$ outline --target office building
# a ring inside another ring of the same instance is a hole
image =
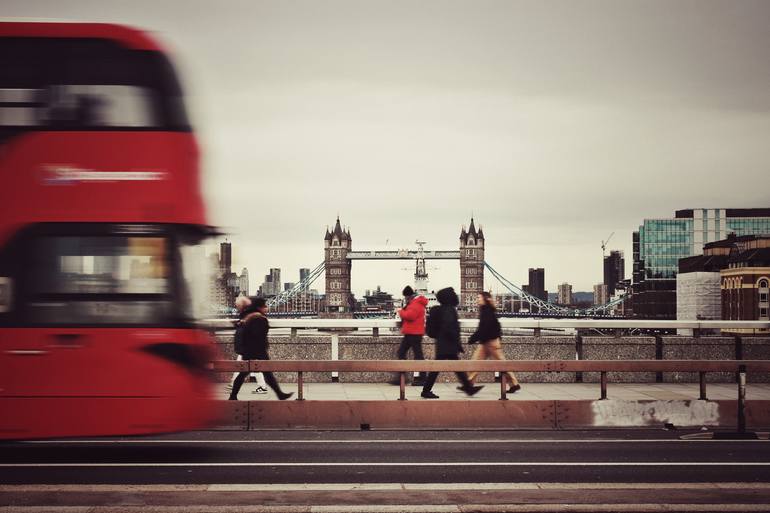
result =
[[[270,297],[278,295],[282,292],[281,279],[281,268],[271,268],[269,274],[265,275],[264,280],[258,291],[258,295],[264,297]]]
[[[733,233],[738,236],[770,233],[770,207],[749,209],[690,209],[676,211],[674,218],[645,219],[633,237],[634,256],[632,298],[633,315],[637,318],[660,319],[676,319],[676,279],[680,259],[702,254],[704,244],[721,240]]]
[[[557,303],[563,305],[570,305],[573,303],[572,290],[572,285],[567,283],[563,283],[558,286]]]
[[[300,268],[299,271],[299,281],[301,282],[308,278],[310,274],[310,269],[308,268]]]
[[[603,264],[603,273],[604,279],[603,283],[607,286],[608,294],[610,297],[614,295],[618,286],[625,278],[625,266],[624,255],[622,251],[611,251],[609,255],[604,257]]]
[[[221,271],[226,273],[230,273],[232,264],[232,244],[228,242],[224,242],[220,244],[220,248],[219,267]]]
[[[526,287],[525,291],[534,296],[544,301],[548,301],[548,296],[545,287],[544,268],[529,268],[528,273],[528,284]]]
[[[239,278],[239,286],[240,294],[247,296],[249,295],[249,281],[248,270],[244,267]]]

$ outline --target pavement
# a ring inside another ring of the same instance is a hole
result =
[[[385,383],[304,383],[304,398],[311,400],[391,400],[398,399],[400,387]],[[608,383],[608,398],[627,400],[683,400],[699,398],[699,384],[663,383]],[[506,395],[510,400],[594,400],[600,397],[600,383],[522,383],[522,389],[515,393]],[[497,400],[500,396],[500,383],[486,383],[484,389],[472,398],[468,398],[463,392],[456,389],[459,383],[451,382],[437,382],[432,390],[443,400]],[[711,400],[737,400],[737,385],[725,383],[708,383],[707,388],[707,397]],[[749,383],[747,387],[747,400],[770,400],[770,383]],[[266,394],[252,394],[257,385],[253,383],[245,383],[238,395],[239,400],[277,400],[271,390]],[[407,386],[406,394],[408,399],[420,399],[421,386]],[[285,383],[280,385],[284,391],[297,393],[296,383]],[[226,399],[230,395],[226,384],[221,384],[219,398]]]
[[[621,430],[575,431],[299,431],[197,432],[163,436],[86,440],[59,440],[0,444],[0,513],[43,511],[71,513],[132,512],[262,512],[356,513],[429,512],[683,511],[770,511],[770,443],[765,432],[762,440],[714,440],[695,430]]]

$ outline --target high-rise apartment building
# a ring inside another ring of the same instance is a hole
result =
[[[689,209],[676,211],[674,218],[645,219],[633,236],[634,258],[632,310],[635,318],[676,319],[676,278],[680,259],[702,254],[704,244],[724,239],[731,233],[741,236],[770,233],[770,208],[729,209]]]
[[[570,305],[573,303],[572,290],[572,285],[567,283],[563,283],[558,286],[557,302],[562,305]]]
[[[609,295],[608,288],[606,283],[603,283],[594,285],[593,290],[593,305],[603,305],[609,302]]]

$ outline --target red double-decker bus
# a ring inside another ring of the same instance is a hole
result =
[[[153,433],[192,429],[204,426],[217,414],[212,408],[212,384],[205,368],[214,355],[212,342],[194,323],[202,260],[199,243],[209,232],[199,185],[198,147],[186,115],[179,83],[167,56],[154,40],[141,31],[111,24],[49,23],[0,23],[0,438],[9,439]]]

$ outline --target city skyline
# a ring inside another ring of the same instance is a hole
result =
[[[631,234],[642,219],[665,217],[682,208],[761,207],[767,204],[767,164],[770,160],[770,71],[766,64],[770,4],[763,2],[615,2],[430,2],[394,4],[387,2],[233,2],[229,9],[214,9],[206,2],[100,2],[97,10],[91,1],[56,2],[27,0],[4,2],[4,16],[127,23],[153,32],[168,48],[180,73],[203,158],[203,187],[212,223],[223,228],[242,254],[232,256],[235,268],[259,269],[312,267],[323,259],[320,241],[325,227],[339,213],[361,250],[412,246],[417,237],[434,249],[456,249],[456,229],[473,214],[490,238],[486,258],[515,283],[525,284],[529,267],[545,267],[548,291],[565,281],[584,291],[602,281],[601,241],[616,232],[611,248],[632,255]],[[352,285],[357,293],[379,281],[389,291],[411,281],[412,272],[393,264],[357,263]],[[436,263],[430,273],[434,286],[459,285],[456,264]]]

